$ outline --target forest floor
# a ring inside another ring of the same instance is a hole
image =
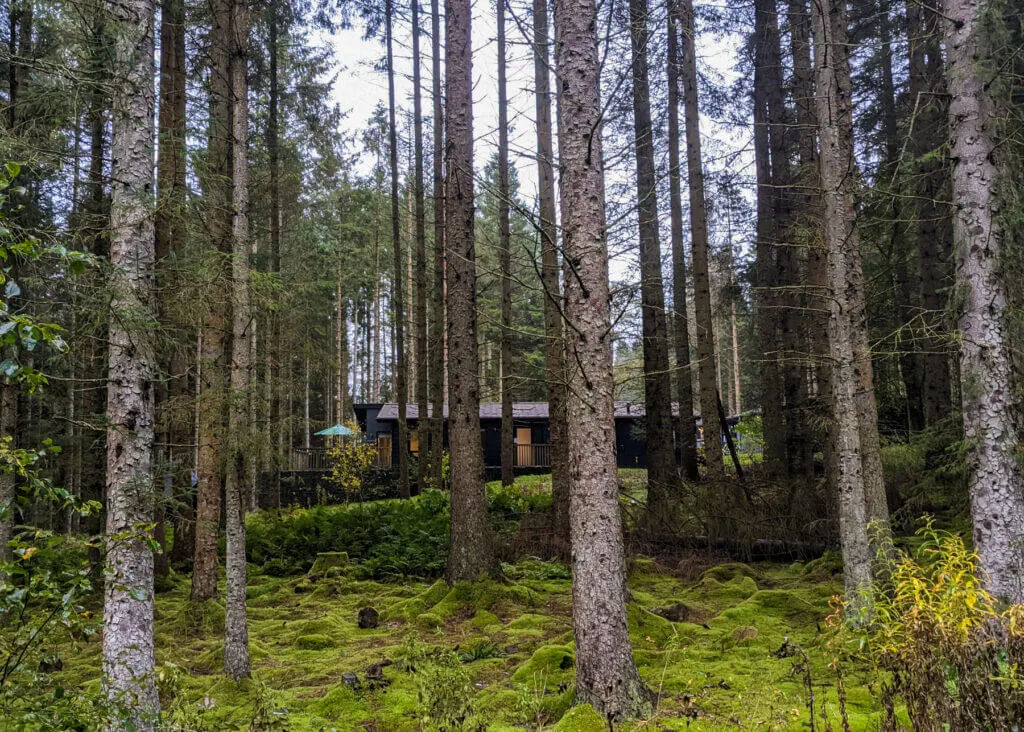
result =
[[[221,674],[223,606],[214,601],[200,607],[189,604],[189,577],[176,575],[156,599],[156,647],[163,708],[177,729],[240,729],[317,730],[518,729],[607,730],[588,706],[571,710],[574,670],[570,580],[564,565],[526,560],[505,567],[506,580],[448,587],[442,582],[393,584],[349,578],[346,566],[296,577],[272,577],[250,568],[248,600],[253,679],[236,684]],[[825,621],[831,597],[841,592],[841,579],[830,556],[803,565],[725,564],[707,569],[689,583],[678,578],[680,571],[641,557],[630,562],[629,628],[640,673],[657,698],[649,719],[621,727],[630,730],[733,729],[811,729],[804,659],[775,655],[787,638],[807,652],[814,695],[815,729],[843,728]],[[845,706],[851,729],[876,728],[879,710],[865,681],[855,670],[844,669]],[[101,646],[95,641],[65,651],[64,683],[98,688]],[[378,627],[360,629],[356,617],[367,606],[380,612]],[[674,623],[651,610],[678,619]]]

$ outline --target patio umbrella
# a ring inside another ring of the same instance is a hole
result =
[[[341,424],[337,424],[317,432],[314,435],[321,436],[350,436],[354,434],[353,430]]]

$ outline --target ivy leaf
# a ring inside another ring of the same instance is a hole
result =
[[[21,294],[20,286],[13,280],[9,280],[6,285],[4,291],[5,297],[10,298],[16,297]]]

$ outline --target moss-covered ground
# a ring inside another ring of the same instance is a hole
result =
[[[589,708],[570,710],[573,699],[574,661],[570,583],[564,566],[534,560],[506,566],[507,579],[449,588],[441,582],[388,584],[352,578],[347,568],[333,568],[319,576],[271,577],[251,568],[248,593],[253,680],[237,684],[220,674],[223,607],[215,602],[199,607],[190,605],[188,576],[174,576],[156,600],[156,639],[163,707],[182,729],[379,730],[455,729],[604,729]],[[842,587],[824,560],[810,565],[719,565],[687,583],[675,578],[673,569],[641,557],[631,561],[629,623],[637,663],[657,702],[652,717],[621,729],[809,729],[809,704],[801,658],[773,656],[787,638],[802,647],[810,661],[817,728],[823,728],[822,710],[841,729],[834,673],[830,671],[823,625],[831,599]],[[101,645],[94,641],[65,652],[65,683],[98,687]],[[846,670],[846,703],[852,729],[873,728],[877,710],[869,690]],[[378,628],[358,628],[358,610],[370,606],[381,613]]]

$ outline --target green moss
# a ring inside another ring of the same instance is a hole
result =
[[[741,563],[725,563],[711,568],[701,573],[700,580],[710,577],[724,583],[735,579],[738,577],[748,577],[756,581],[759,577],[758,573],[748,565]]]
[[[495,625],[500,625],[501,621],[496,615],[486,610],[478,610],[472,620],[472,624],[477,628],[481,630]]]
[[[346,567],[349,562],[348,552],[338,551],[336,552],[322,552],[317,554],[314,562],[310,570],[310,574],[321,574],[325,572],[329,569]]]
[[[431,612],[426,612],[416,616],[415,620],[418,627],[431,630],[440,628],[444,623],[444,619],[435,613]]]
[[[412,619],[433,607],[449,593],[450,589],[446,582],[438,580],[425,591],[420,594],[402,601],[385,610],[382,614],[385,620],[397,617],[404,617]]]
[[[307,650],[319,650],[328,648],[334,645],[333,639],[327,635],[319,634],[299,635],[295,641],[296,648]]]
[[[565,714],[554,728],[555,732],[606,732],[608,725],[607,721],[589,704],[584,704],[572,708]]]
[[[631,640],[635,646],[649,646],[652,644],[658,647],[664,646],[675,634],[673,624],[664,618],[654,614],[634,603],[630,603],[627,607],[627,615]]]
[[[557,688],[559,684],[574,676],[575,657],[573,648],[569,645],[547,645],[539,648],[533,653],[529,660],[519,666],[511,678],[515,682],[524,684],[531,688]]]

